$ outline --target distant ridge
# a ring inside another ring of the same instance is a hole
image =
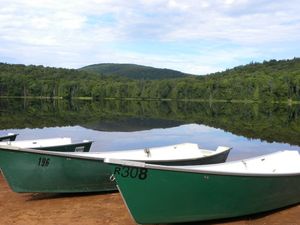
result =
[[[127,64],[100,64],[101,72],[96,73],[85,69],[68,69],[29,65],[30,66],[12,64],[0,63],[0,97],[51,98],[58,98],[71,99],[75,98],[102,99],[107,99],[180,100],[205,101],[214,102],[254,102],[300,104],[300,58],[292,58],[294,59],[262,61],[262,63],[252,62],[246,65],[237,67],[220,72],[203,76],[193,76],[170,70]],[[295,116],[299,115],[298,109],[290,116]],[[127,71],[132,71],[132,74],[126,75]],[[139,77],[136,79],[131,79],[127,77]],[[155,73],[148,73],[154,69]],[[102,74],[116,74],[110,76]],[[175,76],[180,74],[180,78]]]
[[[100,74],[106,76],[111,76],[113,75],[122,76],[133,79],[146,79],[151,80],[162,79],[179,78],[183,78],[189,76],[189,74],[186,74],[179,71],[168,69],[163,69],[146,66],[139,65],[133,64],[126,64],[106,63],[103,63],[99,64],[95,64],[86,66],[79,69],[80,70],[92,72]]]

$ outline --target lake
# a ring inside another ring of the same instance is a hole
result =
[[[75,140],[81,140],[86,139],[94,141],[90,151],[123,150],[176,144],[186,142],[197,143],[200,147],[208,149],[215,149],[220,145],[232,147],[228,160],[234,160],[268,153],[280,150],[300,150],[300,105],[270,104],[217,103],[162,101],[119,101],[113,100],[93,101],[81,100],[72,101],[56,100],[0,99],[0,135],[10,132],[19,133],[18,140],[58,137],[70,137]]]

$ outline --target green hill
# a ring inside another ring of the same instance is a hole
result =
[[[102,75],[106,75],[109,76],[113,75],[124,76],[128,78],[135,79],[146,79],[150,80],[163,79],[178,78],[182,78],[187,76],[189,75],[178,71],[167,69],[161,69],[152,67],[133,64],[122,64],[108,63],[104,63],[102,64],[98,64],[90,65],[83,67],[78,70],[80,70],[98,73]]]
[[[191,76],[175,71],[177,73],[171,73],[172,70],[157,69],[150,67],[139,66],[135,65],[105,64],[101,64],[102,73],[86,69],[79,70],[36,66],[15,65],[0,63],[0,96],[31,97],[50,97],[48,98],[60,97],[69,99],[83,97],[88,97],[94,99],[103,99],[107,98],[124,99],[162,99],[208,101],[222,101],[233,102],[237,101],[250,102],[300,102],[300,58],[295,58],[288,60],[272,60],[261,63],[251,63],[247,65],[236,67],[225,71],[204,76]],[[170,78],[167,79],[168,72],[163,71],[170,71]],[[132,77],[138,77],[144,79],[132,79]],[[123,71],[122,75],[117,71]],[[176,78],[176,74],[182,75]],[[94,69],[99,67],[95,64]],[[115,75],[107,76],[114,73]]]
[[[295,59],[281,60],[275,60],[265,61],[262,63],[252,62],[246,65],[236,67],[225,71],[207,75],[205,76],[199,76],[196,78],[200,81],[202,88],[204,92],[203,85],[205,82],[210,94],[205,96],[209,96],[213,99],[242,100],[267,101],[271,102],[282,101],[300,101],[300,58],[293,58]],[[204,96],[201,92],[199,96]]]

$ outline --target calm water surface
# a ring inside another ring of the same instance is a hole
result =
[[[121,150],[169,145],[187,142],[197,143],[201,148],[215,149],[220,145],[233,147],[228,160],[244,158],[286,149],[300,150],[298,139],[298,108],[274,107],[266,108],[258,106],[243,106],[245,109],[238,105],[226,105],[213,107],[206,104],[194,103],[196,106],[187,105],[183,106],[171,103],[143,103],[81,102],[77,103],[37,102],[21,102],[2,101],[1,106],[0,135],[10,132],[19,133],[17,139],[21,140],[41,138],[70,137],[75,140],[89,139],[94,141],[90,151],[98,151]],[[138,104],[133,106],[129,104]]]

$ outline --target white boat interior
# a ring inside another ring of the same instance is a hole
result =
[[[130,150],[109,151],[95,152],[59,152],[55,151],[49,152],[49,151],[30,149],[34,147],[32,145],[31,148],[27,147],[14,146],[11,141],[11,145],[0,145],[0,149],[7,150],[25,152],[30,152],[49,155],[55,155],[64,157],[88,159],[99,160],[103,160],[106,158],[114,158],[126,160],[145,161],[165,161],[188,160],[194,160],[200,158],[207,157],[223,153],[230,150],[232,148],[220,146],[214,151],[205,149],[200,149],[197,144],[191,143],[184,143],[175,145],[159,147]],[[58,145],[58,141],[53,141],[54,145]]]
[[[105,159],[105,162],[110,163],[131,166],[138,167],[142,167],[156,169],[170,170],[190,172],[199,173],[218,174],[222,174],[251,175],[261,175],[300,174],[300,156],[298,151],[284,150],[280,151],[266,155],[261,156],[247,159],[216,164],[206,165],[184,166],[171,166],[167,167],[165,166],[148,164],[140,162],[128,161],[110,158]]]
[[[29,148],[48,147],[52,146],[65,145],[72,144],[72,142],[71,138],[65,137],[61,138],[55,138],[41,139],[29,140],[11,141],[0,142],[0,145],[8,146],[12,146],[22,148]]]
[[[72,155],[81,156],[86,157],[86,156],[90,157],[101,158],[113,158],[142,161],[148,161],[175,160],[192,159],[211,156],[231,149],[229,147],[219,146],[215,151],[203,149],[200,149],[197,144],[193,143],[183,143],[181,144],[168,146],[149,148],[140,149],[132,150],[112,151],[102,152],[92,152],[84,153],[74,152],[68,154]]]

